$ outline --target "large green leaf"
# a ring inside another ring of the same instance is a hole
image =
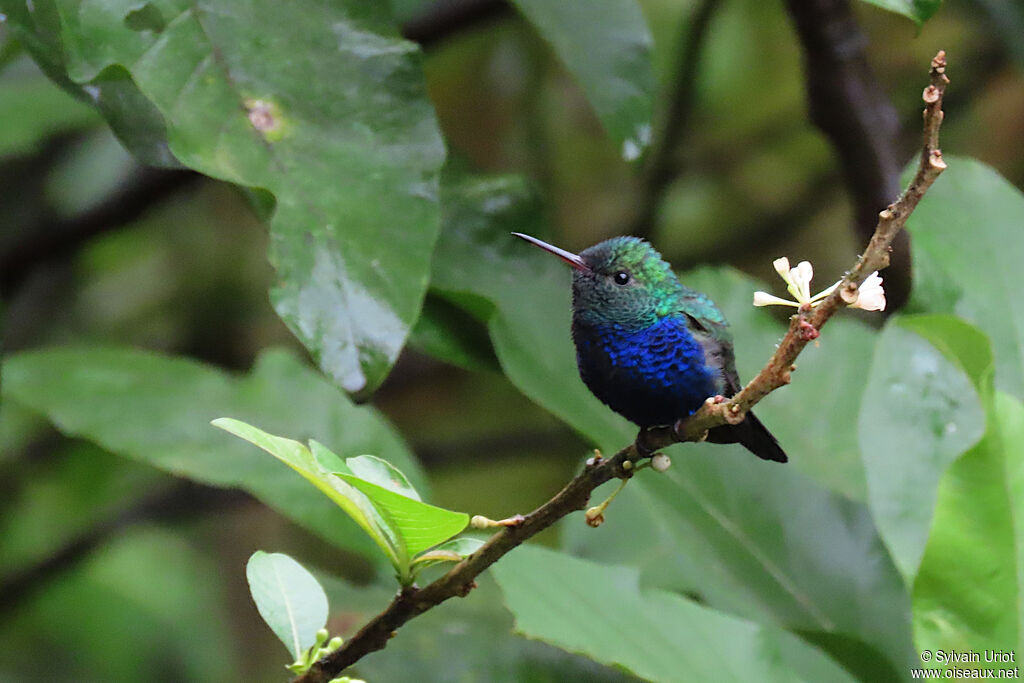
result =
[[[659,590],[641,591],[636,570],[604,566],[531,545],[519,548],[495,566],[493,570],[516,620],[517,632],[593,658],[602,663],[623,668],[649,681],[742,681],[759,680],[853,681],[847,672],[814,647],[778,627],[761,625],[717,612],[675,594]]]
[[[1000,392],[990,401],[989,428],[983,440],[951,466],[939,486],[933,526],[913,588],[915,641],[920,649],[982,652],[987,649],[1021,652],[1024,641],[1024,606],[1020,598],[1024,590],[1024,417],[1024,405],[1014,397]]]
[[[444,146],[425,89],[418,47],[399,38],[384,3],[242,0],[228,2],[172,0],[142,4],[127,0],[57,0],[66,69],[74,83],[90,84],[113,68],[123,68],[164,119],[171,151],[184,164],[211,176],[272,192],[278,201],[271,227],[270,260],[278,270],[278,281],[270,296],[277,311],[332,377],[350,392],[368,392],[378,385],[395,359],[419,311],[427,283],[431,250],[439,229],[438,173],[444,159]]]
[[[951,158],[947,169],[908,221],[907,226],[913,237],[915,276],[914,301],[930,309],[954,312],[988,332],[995,356],[997,388],[1024,399],[1024,300],[1017,293],[1020,268],[1024,260],[1024,195],[990,168],[977,161],[964,158]]]
[[[985,336],[967,324],[949,316],[929,316],[925,318],[891,321],[879,338],[859,420],[860,441],[868,479],[869,502],[878,528],[908,585],[913,581],[930,530],[939,480],[947,467],[981,438],[985,428],[984,411],[976,388],[958,360],[948,358],[940,348],[955,348],[979,358],[967,358],[966,364],[991,371],[991,357]]]
[[[296,660],[315,642],[317,632],[326,625],[328,614],[328,604],[325,592],[314,576],[292,558],[285,554],[256,551],[249,559],[246,568],[246,575],[253,599],[263,619]]]
[[[45,415],[63,432],[92,440],[112,452],[143,461],[170,472],[216,486],[244,488],[274,508],[336,544],[374,557],[373,545],[333,503],[311,492],[308,485],[250,446],[209,427],[209,420],[229,414],[275,431],[321,440],[344,457],[376,452],[398,465],[420,491],[426,490],[423,474],[396,433],[372,407],[358,407],[322,376],[283,351],[266,352],[247,376],[237,378],[199,363],[135,350],[66,348],[22,353],[4,360],[3,396]]]
[[[514,4],[551,44],[558,56],[577,80],[612,138],[622,145],[623,157],[630,161],[639,157],[650,142],[654,79],[651,61],[651,36],[639,4],[632,0],[514,0]]]
[[[421,683],[425,681],[478,681],[490,683],[564,683],[568,681],[586,681],[590,683],[636,683],[635,677],[600,665],[586,657],[570,654],[541,642],[511,636],[513,618],[502,604],[501,595],[489,571],[477,578],[479,585],[466,600],[448,600],[442,608],[431,610],[406,623],[388,643],[386,655],[363,658],[357,665],[358,675],[367,681],[385,681],[389,683]],[[319,575],[334,608],[333,616],[341,636],[347,638],[388,605],[395,593],[393,585],[355,586],[329,576]]]
[[[934,14],[942,4],[942,0],[863,0],[865,2],[902,15],[910,19],[920,26]]]

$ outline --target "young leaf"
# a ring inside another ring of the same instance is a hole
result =
[[[370,455],[363,455],[346,459],[345,463],[349,472],[343,470],[339,473],[350,474],[399,494],[417,501],[421,501],[421,497],[402,472],[383,459]]]
[[[396,567],[405,565],[405,554],[400,540],[366,497],[324,469],[305,446],[293,440],[269,434],[258,428],[231,418],[217,418],[212,424],[261,448],[280,460],[300,474],[340,507],[367,532]],[[326,449],[320,447],[321,454]]]
[[[289,650],[296,660],[316,641],[316,632],[326,625],[328,613],[328,602],[324,590],[314,576],[292,558],[285,554],[256,551],[247,562],[246,574],[252,596],[262,618]]]
[[[470,537],[461,537],[452,539],[418,555],[413,562],[414,572],[427,567],[446,562],[457,562],[479,549],[485,543],[481,539]]]
[[[424,503],[352,475],[338,474],[337,476],[364,494],[372,503],[391,527],[397,532],[408,569],[408,561],[424,550],[430,548],[462,531],[468,525],[469,519],[467,514],[452,511]]]

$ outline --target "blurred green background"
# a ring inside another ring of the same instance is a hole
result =
[[[280,550],[357,584],[372,581],[377,570],[362,557],[334,549],[246,494],[190,483],[62,433],[25,407],[6,400],[0,407],[0,587],[0,680],[153,681],[281,680],[283,651],[255,613],[244,578],[244,560],[257,548]],[[188,172],[147,169],[124,150],[96,111],[53,84],[0,22],[0,285],[4,355],[65,343],[128,346],[181,355],[234,372],[247,371],[266,346],[286,346],[305,359],[305,352],[272,309],[266,293],[276,277],[266,258],[268,235],[250,196],[233,186]],[[773,257],[813,261],[823,285],[849,265],[860,248],[839,160],[827,140],[808,120],[800,42],[781,2],[724,0],[713,3],[697,68],[692,110],[670,159],[674,174],[647,235],[677,269],[723,263],[770,282]],[[629,230],[640,211],[642,166],[627,161],[549,45],[515,11],[499,11],[424,43],[426,81],[455,169],[525,174],[539,195],[556,243],[573,251]],[[577,433],[527,398],[498,370],[481,326],[466,317],[464,331],[478,355],[457,368],[428,354],[429,330],[420,330],[371,402],[391,421],[426,470],[434,503],[496,518],[530,510],[549,498],[577,468],[589,445]],[[901,119],[895,148],[909,162],[919,145],[920,97],[926,66],[938,48],[948,51],[952,81],[942,138],[944,151],[983,160],[1019,189],[1024,185],[1024,9],[1010,0],[948,0],[924,26],[862,2],[852,6],[874,75]],[[371,681],[412,680],[400,657],[431,663],[417,674],[429,680],[481,680],[472,659],[492,648],[494,680],[618,679],[623,675],[539,643],[507,637],[511,621],[487,577],[473,599],[429,615],[394,642],[402,654],[359,669]],[[683,0],[641,0],[653,37],[657,123],[676,89],[680,54],[700,3]],[[359,592],[332,583],[332,628],[347,632],[388,599],[384,588]],[[395,2],[395,14],[407,26],[432,10],[431,2]],[[441,315],[465,316],[439,299],[430,299]],[[81,233],[59,244],[47,238],[67,228]]]

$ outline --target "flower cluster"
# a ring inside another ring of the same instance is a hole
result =
[[[795,301],[784,299],[759,290],[754,293],[753,306],[781,305],[799,307],[806,304],[812,307],[818,304],[834,291],[841,281],[814,295],[810,296],[810,283],[813,277],[813,266],[804,260],[791,269],[787,257],[782,257],[773,262],[775,269],[786,283],[788,291],[795,297]],[[886,301],[881,278],[876,270],[868,276],[858,289],[857,298],[849,307],[873,311],[885,310]]]

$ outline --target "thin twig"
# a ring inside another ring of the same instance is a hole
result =
[[[636,469],[632,465],[641,455],[680,441],[699,441],[714,427],[742,421],[747,411],[772,391],[789,382],[793,362],[809,341],[817,337],[820,329],[834,313],[856,298],[859,285],[874,271],[888,265],[890,244],[928,188],[945,167],[938,145],[938,134],[942,119],[942,99],[948,80],[945,75],[945,53],[940,51],[932,61],[930,74],[931,84],[924,90],[924,141],[917,175],[897,201],[881,212],[873,235],[866,250],[833,293],[814,308],[802,309],[792,317],[789,329],[773,356],[759,374],[734,397],[722,402],[709,401],[692,416],[672,427],[649,430],[644,434],[644,449],[632,443],[608,459],[594,459],[551,500],[526,516],[519,525],[504,528],[489,539],[480,549],[457,564],[446,574],[422,589],[414,587],[403,590],[384,610],[334,652],[321,659],[305,674],[295,679],[293,683],[326,683],[367,654],[384,648],[397,629],[412,618],[455,596],[465,596],[474,586],[476,577],[506,553],[568,514],[586,507],[591,493],[596,487],[614,478],[630,478]]]

